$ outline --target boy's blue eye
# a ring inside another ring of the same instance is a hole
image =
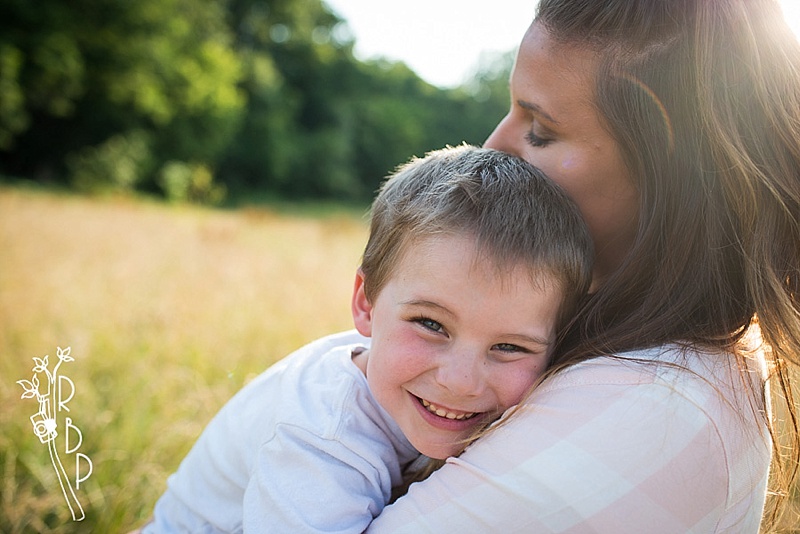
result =
[[[507,343],[500,343],[495,345],[494,344],[494,349],[499,351],[506,352],[529,352],[528,350],[516,345]]]
[[[428,329],[435,332],[440,332],[443,330],[443,326],[439,323],[431,319],[425,318],[418,318],[416,321],[423,326]]]

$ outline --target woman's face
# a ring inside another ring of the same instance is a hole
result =
[[[523,38],[510,81],[511,109],[486,141],[485,146],[505,151],[523,158],[541,169],[563,188],[577,205],[587,223],[596,247],[595,281],[600,280],[612,272],[631,245],[635,234],[638,209],[638,196],[617,144],[605,127],[594,103],[594,74],[598,64],[597,58],[587,49],[555,42],[540,25],[534,23]]]

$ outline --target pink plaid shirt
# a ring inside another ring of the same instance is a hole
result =
[[[675,347],[624,354],[629,361],[603,357],[575,366],[542,384],[516,414],[424,481],[413,485],[407,495],[385,509],[367,531],[373,533],[638,533],[757,533],[765,500],[771,444],[764,422],[762,401],[749,399],[742,380],[752,380],[759,387],[763,378],[761,361],[754,361],[753,370],[743,375],[728,354],[689,353],[685,359]],[[636,359],[676,363],[690,368],[640,362]]]

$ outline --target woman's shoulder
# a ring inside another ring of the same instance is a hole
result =
[[[688,482],[697,490],[668,498],[658,506],[676,506],[709,516],[705,520],[734,524],[758,520],[757,514],[745,520],[744,516],[761,509],[770,455],[770,443],[760,405],[753,405],[743,392],[742,375],[733,355],[719,352],[691,351],[677,345],[589,360],[557,374],[537,388],[520,408],[498,427],[493,446],[505,449],[504,461],[523,468],[531,480],[539,480],[550,466],[559,466],[543,487],[563,487],[576,492],[588,491],[586,499],[597,499],[598,506],[624,510],[628,500],[620,493],[637,487],[644,492],[662,491],[681,492]],[[604,480],[605,488],[564,484],[564,464],[577,465],[576,480]],[[476,449],[466,459],[481,455]],[[536,448],[526,436],[535,436]]]
[[[770,440],[765,424],[765,394],[761,362],[757,356],[750,359],[740,358],[729,352],[714,350],[702,350],[681,345],[659,347],[592,359],[564,370],[535,390],[521,410],[519,423],[530,428],[555,423],[547,414],[559,413],[564,431],[583,433],[582,445],[595,452],[607,446],[594,447],[593,439],[601,439],[618,447],[645,447],[639,459],[659,465],[675,467],[688,460],[699,470],[726,480],[718,487],[730,489],[729,502],[737,503],[743,497],[737,494],[763,485],[770,456]],[[714,462],[721,462],[717,471],[710,468]]]
[[[706,350],[680,344],[670,344],[661,346],[593,358],[566,368],[543,383],[536,391],[543,392],[579,386],[591,386],[614,385],[631,387],[652,385],[666,388],[680,394],[688,394],[701,391],[713,393],[737,402],[751,399],[750,391],[758,392],[755,398],[761,398],[765,377],[763,357],[756,352],[745,358],[723,350]]]

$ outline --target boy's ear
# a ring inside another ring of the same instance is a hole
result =
[[[353,293],[351,303],[351,309],[355,327],[360,334],[366,337],[371,337],[372,331],[372,312],[373,308],[366,295],[364,285],[364,272],[359,268],[356,273]]]

